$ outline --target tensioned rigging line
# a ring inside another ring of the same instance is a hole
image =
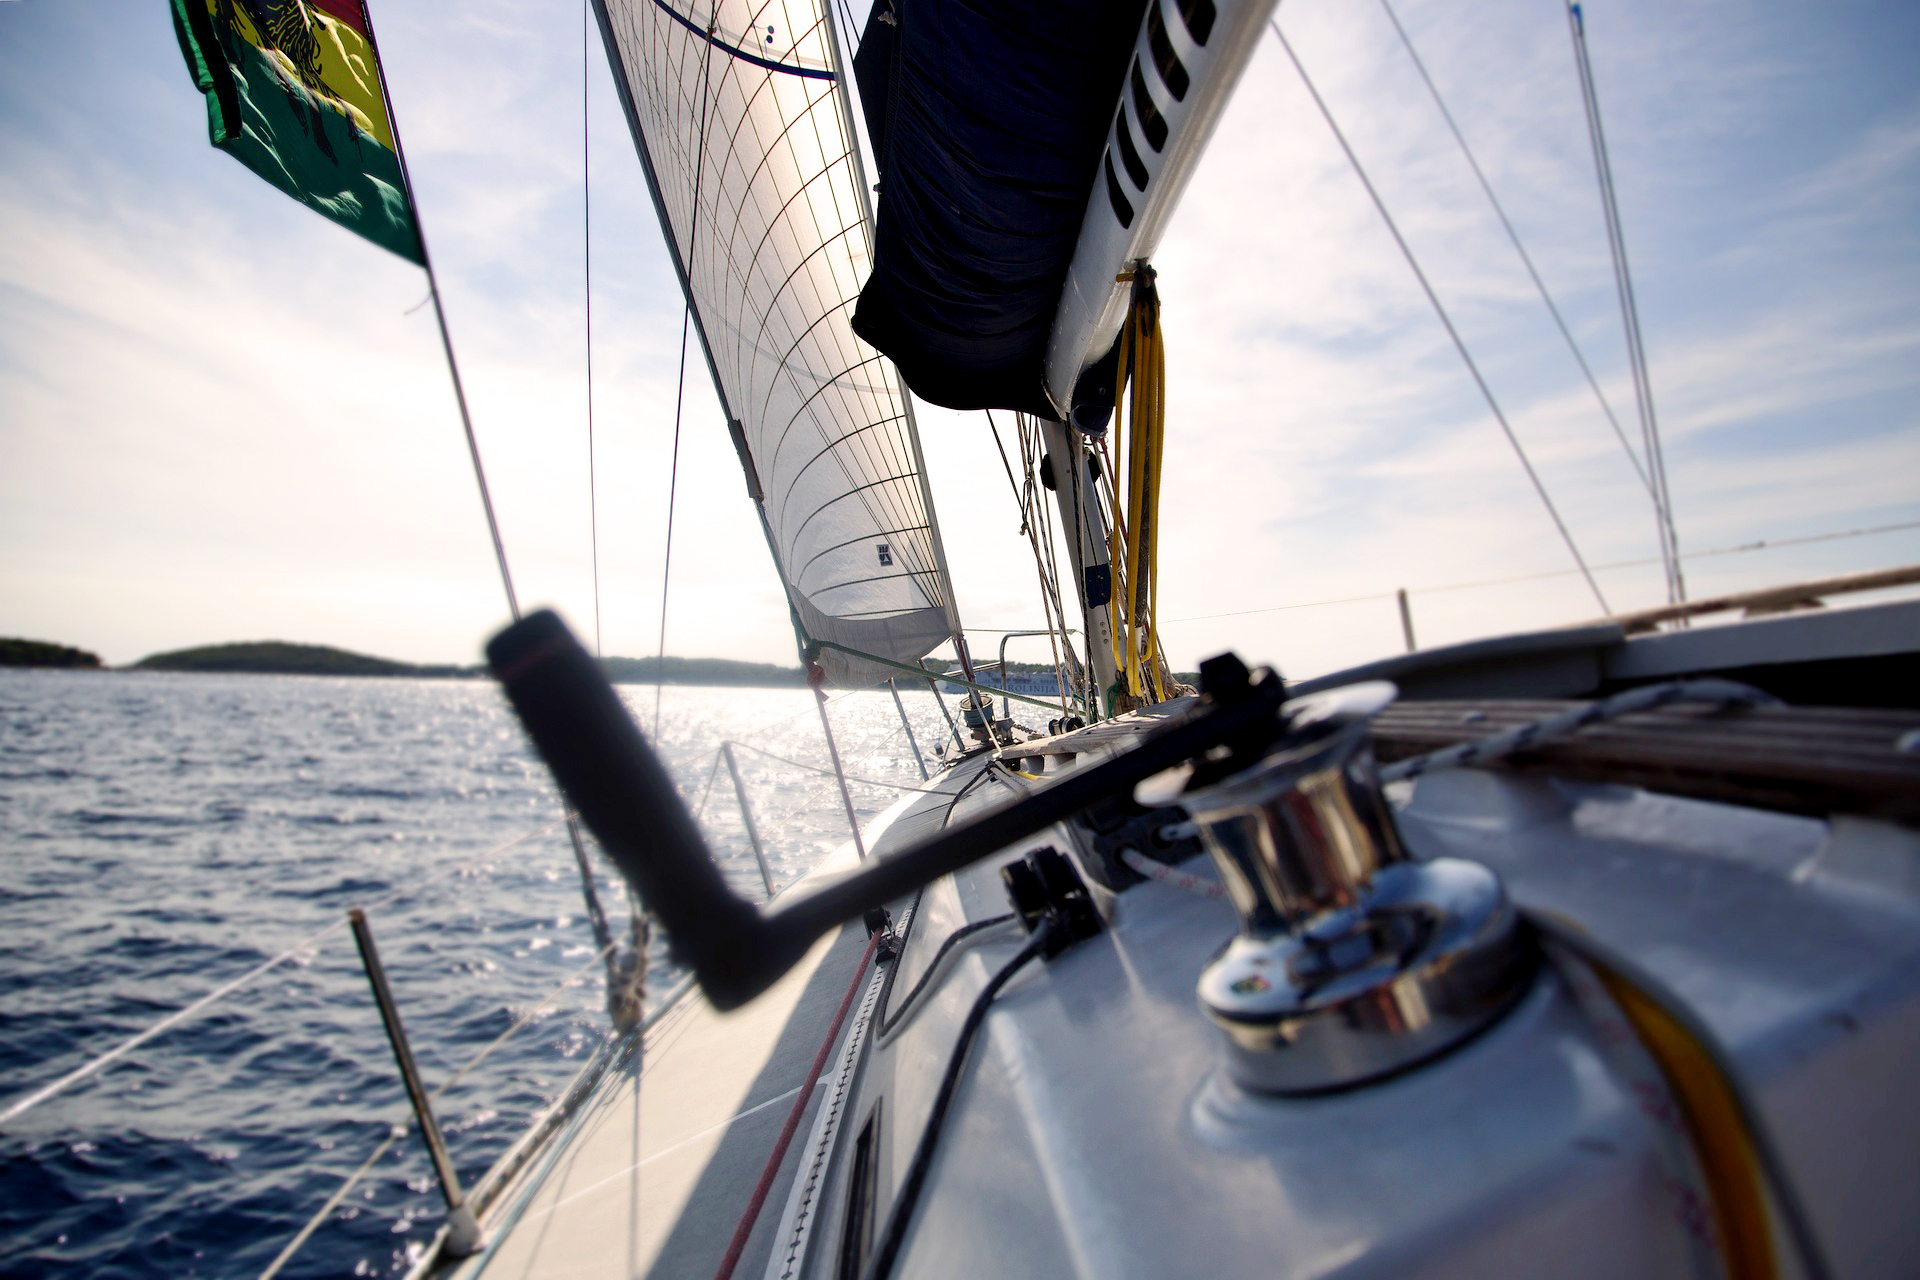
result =
[[[1660,497],[1562,315],[1549,290],[1436,85],[1390,0],[1380,1],[1417,71],[1543,301],[1639,479],[1655,505],[1656,517],[1660,516]]]
[[[988,424],[1016,503],[1021,512],[1021,535],[1026,537],[1033,554],[1051,653],[1055,669],[1061,711],[1065,714],[1070,710],[1067,699],[1069,683],[1061,656],[1060,635],[1066,631],[1066,621],[1063,614],[1056,619],[1055,615],[1060,606],[1057,596],[1050,594],[1045,562],[1042,556],[1029,502],[1030,492],[1024,494],[1014,475],[991,409],[986,411]],[[1004,669],[1001,674],[1003,682],[1011,681]]]
[[[583,282],[587,444],[588,448],[590,528],[596,657],[603,657],[600,582],[598,568],[597,530],[597,485],[594,430],[592,293],[591,285],[590,78],[591,41],[593,24],[592,0],[588,0],[583,10],[582,139],[583,173]]]
[[[602,655],[601,605],[597,545],[597,482],[595,454],[592,358],[590,153],[590,66],[593,20],[590,0],[583,7],[582,82],[583,274],[585,385],[591,553],[596,658]],[[597,943],[609,959],[608,983],[614,982],[613,938],[595,885],[591,861],[579,822],[570,805],[565,808],[568,833],[581,881],[585,909]]]
[[[766,750],[748,742],[734,741],[733,745],[744,748],[764,757],[793,767],[827,776],[836,776],[833,770],[795,760]],[[849,774],[845,778],[851,782],[908,792],[915,792],[927,794],[939,794],[938,790],[901,783],[871,779]]]
[[[407,203],[413,214],[416,240],[420,251],[421,264],[428,277],[429,291],[482,504],[496,556],[498,568],[512,619],[519,621],[521,614],[491,495],[452,343],[437,279],[428,250],[420,208],[412,185],[395,112],[384,74],[374,75],[389,122],[397,164]],[[375,67],[382,66],[370,13],[363,13],[366,37]]]
[[[1029,415],[1017,413],[1014,418],[1022,455],[1026,506],[1036,514],[1040,527],[1039,539],[1046,556],[1045,575],[1047,587],[1065,634],[1066,615],[1060,590],[1052,505],[1036,490],[1036,458],[1044,459],[1046,452],[1038,424]],[[1083,687],[1075,695],[1091,710],[1091,697]],[[1064,646],[1077,662],[1079,655],[1073,654],[1071,642],[1066,641]]]
[[[1363,166],[1276,20],[1269,19],[1269,27],[1281,45],[1393,237],[1520,462],[1528,478],[1603,612],[1612,613],[1570,532],[1467,347]]]
[[[1631,368],[1649,468],[1661,517],[1660,530],[1667,559],[1669,604],[1685,600],[1685,592],[1670,498],[1654,408],[1650,378],[1641,336],[1615,190],[1587,48],[1582,9],[1574,0],[1567,0],[1567,11],[1577,70],[1593,153]]]
[[[693,304],[690,291],[684,306],[676,388],[676,405],[672,445],[663,566],[662,601],[657,660],[663,673],[668,616],[674,514],[677,495],[677,472],[684,400],[686,356]],[[699,222],[701,189],[703,177],[705,141],[709,112],[707,77],[711,59],[703,56],[699,138],[688,226],[687,258],[691,264]],[[665,682],[663,677],[656,685],[654,739],[659,741],[662,703]]]

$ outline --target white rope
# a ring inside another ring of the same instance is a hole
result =
[[[411,1116],[407,1115],[391,1123],[389,1134],[356,1170],[347,1177],[323,1206],[303,1227],[259,1275],[258,1280],[271,1280],[303,1246],[372,1167],[402,1138],[411,1130]]]
[[[1215,900],[1223,899],[1227,896],[1225,886],[1219,881],[1185,872],[1153,860],[1132,847],[1121,847],[1119,857],[1126,866],[1143,876],[1189,893]]]
[[[0,1115],[2,1125],[95,1074],[128,1053],[297,956],[346,926],[347,920],[343,917],[133,1036],[35,1092],[9,1105]],[[542,828],[495,847],[472,861],[440,873],[419,884],[398,890],[369,905],[369,910],[388,905],[401,898],[422,891],[440,881],[470,869],[524,843],[555,830],[565,819],[558,819]]]
[[[1470,743],[1464,743],[1392,764],[1380,770],[1383,783],[1416,778],[1432,770],[1483,765],[1536,745],[1543,740],[1563,736],[1584,727],[1678,701],[1694,701],[1755,706],[1780,706],[1778,698],[1750,686],[1722,679],[1696,679],[1641,687]]]

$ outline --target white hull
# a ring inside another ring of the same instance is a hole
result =
[[[1028,940],[1016,921],[982,929],[941,957],[942,940],[1008,912],[999,867],[1041,844],[1068,850],[1093,888],[1103,931],[1013,978],[988,1009],[890,1275],[1685,1276],[1712,1274],[1736,1243],[1717,1236],[1694,1142],[1645,1054],[1576,962],[1556,953],[1492,1027],[1436,1058],[1389,1077],[1310,1096],[1266,1096],[1235,1085],[1194,981],[1236,927],[1230,906],[1158,883],[1103,889],[1094,830],[1074,821],[1016,843],[893,908],[907,938],[894,975],[858,963],[866,935],[856,922],[820,944],[773,989],[735,1014],[717,1015],[696,994],[647,1033],[641,1054],[607,1075],[551,1152],[496,1199],[484,1222],[492,1250],[457,1267],[462,1275],[707,1275],[726,1249],[794,1097],[809,1098],[735,1275],[861,1275],[928,1120],[942,1074],[974,997]],[[1744,1081],[1834,1275],[1899,1277],[1920,1248],[1920,1109],[1904,1100],[1920,1057],[1920,842],[1912,826],[1860,813],[1821,817],[1493,768],[1439,770],[1394,796],[1399,829],[1415,859],[1466,858],[1496,870],[1521,909],[1570,922],[1684,999]],[[889,815],[892,834],[869,843],[879,858],[1034,785],[1006,769],[968,788],[985,759],[973,756],[942,780],[951,796],[915,797]],[[1512,684],[1560,679],[1578,655],[1647,663],[1700,644],[1703,631],[1631,642],[1574,632],[1502,642]],[[1021,750],[1020,771],[1082,767],[1155,720],[1152,712]],[[805,1078],[834,1008],[851,989],[854,1007],[819,1080]],[[1750,655],[1777,623],[1722,635],[1722,654]],[[1788,1275],[1797,1268],[1775,1204],[1772,1249]],[[1452,662],[1453,677],[1488,679],[1484,651]],[[1920,713],[1858,713],[1863,723],[1920,726]],[[1859,612],[1861,634],[1920,605]],[[1430,656],[1411,684],[1447,678],[1447,655]]]

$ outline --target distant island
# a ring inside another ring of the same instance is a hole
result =
[[[194,647],[150,655],[124,669],[169,672],[417,678],[487,678],[485,666],[405,663],[327,646],[276,641],[253,641]],[[788,688],[806,686],[801,668],[723,659],[671,657],[606,657],[600,662],[613,683]],[[0,637],[0,666],[102,669],[101,659],[92,652],[48,642]],[[1052,672],[1051,664],[1008,662],[1008,669],[1014,673]],[[922,664],[930,676],[944,675],[954,664],[926,658]],[[1190,683],[1198,682],[1195,673],[1177,673],[1175,678]]]
[[[92,652],[55,643],[17,638],[0,637],[0,666],[81,669],[99,669],[103,665],[100,658]]]
[[[427,665],[405,663],[325,646],[273,641],[256,641],[196,647],[151,655],[133,664],[130,669],[148,671],[416,678],[483,678],[489,674],[483,666]],[[611,657],[601,660],[610,680],[616,683],[747,686],[752,687],[804,687],[801,669],[721,659],[669,657],[664,659]]]
[[[478,669],[447,666],[420,666],[356,653],[328,646],[272,641],[255,641],[196,647],[151,655],[131,664],[131,669],[179,672],[413,677],[428,676],[477,675]]]

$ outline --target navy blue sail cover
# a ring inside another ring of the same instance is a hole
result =
[[[1005,408],[1056,417],[1043,388],[1047,340],[1145,5],[1140,0],[876,0],[853,64],[879,172],[874,265],[852,320],[854,332],[894,361],[915,395],[954,409]]]

